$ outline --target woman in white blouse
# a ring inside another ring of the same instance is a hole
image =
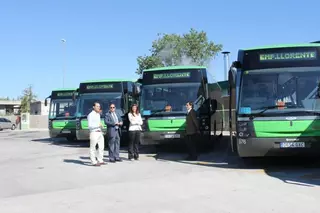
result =
[[[142,130],[142,128],[141,126],[143,123],[141,116],[139,112],[138,107],[135,103],[131,107],[129,114],[128,112],[129,123],[130,121],[129,128],[129,143],[128,156],[129,160],[134,160],[132,159],[138,160],[139,158],[139,150],[140,138],[140,134]]]

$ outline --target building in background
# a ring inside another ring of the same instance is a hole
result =
[[[0,114],[1,116],[6,115],[18,114],[20,109],[21,103],[21,101],[11,100],[0,100]]]
[[[49,113],[49,108],[50,104],[49,102],[47,106],[45,106],[45,102],[43,101],[35,101],[37,102],[32,102],[30,106],[30,114],[33,115],[48,115]]]

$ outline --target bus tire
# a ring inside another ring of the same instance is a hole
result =
[[[67,141],[72,142],[76,141],[76,138],[69,136],[70,137],[66,137]]]

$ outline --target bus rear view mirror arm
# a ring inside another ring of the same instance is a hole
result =
[[[212,99],[210,104],[211,108],[211,110],[212,114],[216,112],[217,106],[217,100],[216,99]]]

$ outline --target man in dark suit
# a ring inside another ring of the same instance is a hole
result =
[[[186,122],[186,142],[188,150],[189,156],[185,160],[196,161],[198,157],[197,150],[197,136],[198,138],[200,132],[199,129],[199,124],[195,110],[193,108],[193,103],[191,102],[187,102],[186,106],[188,113],[187,111]]]
[[[120,144],[121,130],[121,126],[124,124],[120,115],[116,110],[115,104],[110,104],[110,106],[109,111],[105,114],[105,118],[104,120],[107,127],[108,144],[109,148],[109,161],[113,163],[117,161],[122,161],[119,155],[120,155]]]

